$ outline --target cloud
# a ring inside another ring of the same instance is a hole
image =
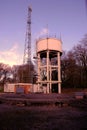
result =
[[[46,28],[44,28],[40,31],[40,35],[47,35],[49,32],[50,31]]]
[[[22,62],[21,60],[22,60],[21,55],[18,53],[18,49],[19,47],[18,47],[18,44],[14,44],[13,47],[5,51],[0,51],[0,61],[1,63],[9,64],[11,67],[13,65],[21,64]],[[21,60],[20,59],[21,59]]]
[[[49,35],[49,31],[48,28],[42,28],[44,29],[40,29],[42,30],[36,34],[36,38],[43,37]]]

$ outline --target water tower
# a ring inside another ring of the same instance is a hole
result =
[[[62,44],[61,40],[60,40],[56,38],[49,37],[45,38],[42,38],[37,40],[36,45],[37,56],[38,70],[38,82],[37,80],[38,86],[38,91],[41,91],[45,93],[52,93],[54,92],[61,93],[61,70],[60,57],[62,53]]]

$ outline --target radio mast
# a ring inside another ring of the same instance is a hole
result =
[[[27,74],[28,75],[24,78],[26,78],[28,83],[32,83],[32,78],[33,80],[32,73],[32,67],[31,54],[31,15],[32,9],[29,5],[28,9],[28,13],[27,22],[27,27],[25,39],[24,53],[23,62],[24,66],[28,67]]]
[[[27,25],[26,35],[25,40],[25,44],[24,53],[23,64],[30,64],[31,62],[31,14],[32,10],[30,6],[28,8],[28,12]]]

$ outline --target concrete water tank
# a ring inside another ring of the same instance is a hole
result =
[[[62,47],[61,40],[60,40],[56,38],[44,38],[46,39],[41,39],[37,41],[37,52],[43,51],[48,49],[51,50],[58,51],[62,53]]]

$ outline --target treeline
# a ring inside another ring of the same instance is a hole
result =
[[[29,79],[30,81],[30,78],[33,78],[31,79],[33,84],[34,83],[36,82],[36,79],[35,74],[36,74],[34,69],[34,65],[32,63],[31,66],[27,65],[28,64],[22,65],[15,65],[12,67],[10,67],[10,66],[6,64],[0,63],[0,87],[3,87],[5,83],[19,83],[17,82],[22,83],[30,83]],[[29,70],[31,69],[31,77],[29,78],[29,72],[30,74]]]
[[[69,52],[63,51],[63,53],[61,57],[61,71],[62,83],[62,87],[65,88],[86,88],[87,86],[87,34],[86,34],[83,39],[78,43],[80,44],[78,44],[71,49],[73,50],[67,51]],[[11,67],[8,65],[1,63],[0,64],[0,86],[2,86],[7,82],[11,83],[20,82],[26,82],[24,83],[28,82],[28,78],[29,74],[28,75],[29,70],[27,69],[30,69],[26,66],[22,65],[18,66],[18,65]],[[36,72],[34,71],[36,70],[32,69],[32,73],[33,75],[34,76]],[[31,82],[35,83],[36,82],[36,78],[34,77],[33,77],[33,81]]]
[[[63,53],[61,59],[61,65],[62,81],[62,87],[69,88],[86,88],[87,86],[87,34],[86,34],[83,39],[78,43],[80,44],[78,44],[72,48],[73,49],[67,52],[63,51]]]
[[[14,67],[9,66],[8,64],[0,63],[0,88],[2,86],[7,82],[12,83],[16,81],[16,78],[15,75],[16,77]]]

